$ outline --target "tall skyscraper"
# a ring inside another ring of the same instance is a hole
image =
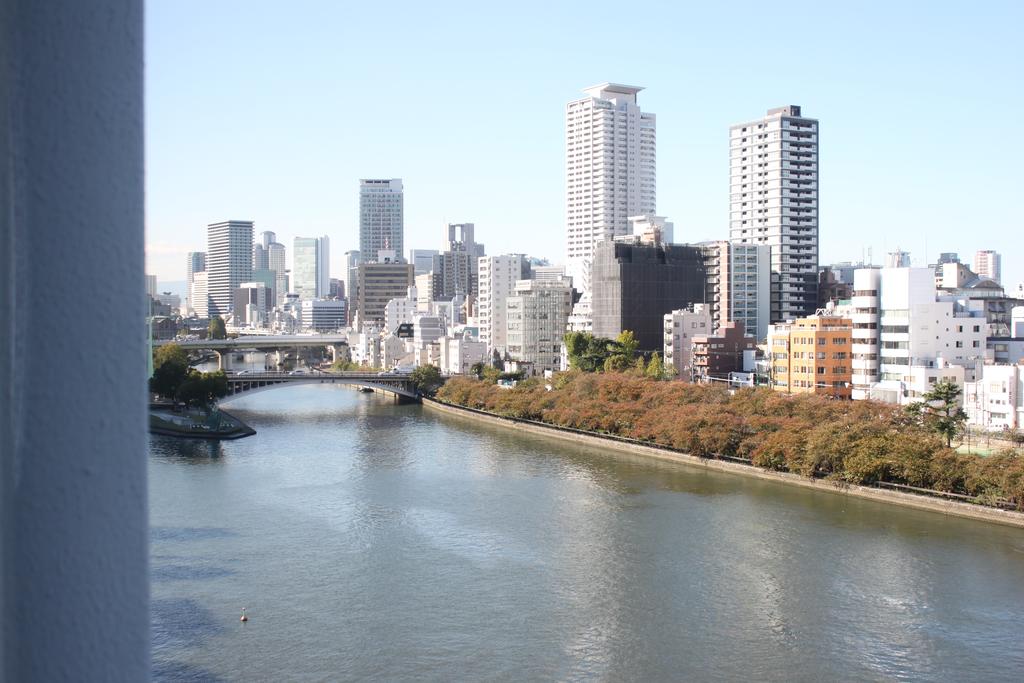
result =
[[[232,311],[234,291],[244,282],[251,281],[252,272],[254,225],[252,221],[229,220],[208,225],[208,240],[207,259],[209,316],[224,315]]]
[[[345,289],[347,301],[349,302],[348,308],[349,320],[352,317],[357,299],[358,275],[358,266],[361,260],[361,252],[353,249],[344,253],[345,265]]]
[[[285,296],[288,292],[286,258],[286,249],[283,244],[272,242],[266,247],[268,256],[268,269],[275,272],[275,276],[274,293],[276,306],[281,306],[284,304]]]
[[[287,288],[286,284],[287,272],[285,261],[286,251],[284,245],[276,243],[276,233],[272,231],[265,231],[260,234],[260,240],[253,246],[253,272],[270,270],[275,272],[274,281],[270,286],[273,290],[274,300],[271,304],[279,306],[283,304]]]
[[[367,262],[373,261],[381,250],[393,251],[397,254],[404,254],[404,192],[401,179],[361,179],[360,184],[360,251]]]
[[[976,274],[982,277],[990,279],[1001,285],[1001,257],[999,253],[991,250],[979,250],[976,254],[974,260],[974,270]]]
[[[294,243],[292,276],[293,284],[293,292],[298,294],[300,300],[308,300],[327,297],[329,290],[329,240],[327,236],[316,238],[308,238],[296,237]]]
[[[589,271],[595,244],[629,232],[628,217],[656,214],[656,118],[654,114],[641,111],[637,103],[637,93],[644,88],[610,83],[604,83],[583,90],[587,97],[568,103],[566,107],[566,190],[567,262],[575,287],[581,291],[590,292]]]
[[[203,272],[206,270],[206,252],[189,252],[187,256],[186,284],[186,306],[194,309],[196,304],[193,289],[194,273]],[[201,304],[205,310],[207,304],[204,300]]]
[[[266,247],[269,242],[275,241],[276,237],[275,233],[268,231],[264,231],[261,235],[261,239],[255,242],[253,248],[253,270],[265,270],[269,269],[269,264],[268,255]]]
[[[792,105],[769,110],[764,118],[730,127],[730,240],[737,243],[769,245],[771,252],[771,297],[770,318],[774,322],[796,319],[814,313],[817,304],[818,234],[818,120],[802,116],[800,106]]]

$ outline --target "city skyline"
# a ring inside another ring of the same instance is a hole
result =
[[[798,48],[783,41],[773,47],[773,59],[791,59],[820,50],[829,58],[808,61],[792,72],[766,73],[742,89],[732,83],[787,22],[765,18],[762,38],[751,27],[735,28],[726,11],[698,7],[684,17],[673,8],[657,8],[658,21],[645,27],[646,49],[612,59],[596,47],[564,48],[554,28],[529,25],[537,49],[510,65],[504,58],[521,17],[516,14],[502,30],[490,29],[479,11],[454,20],[443,10],[434,18],[413,7],[391,27],[409,45],[381,59],[403,69],[353,70],[346,61],[380,36],[336,27],[361,24],[360,7],[346,14],[326,6],[284,16],[258,4],[239,16],[227,5],[178,4],[152,7],[147,16],[147,240],[149,268],[162,281],[181,281],[184,254],[201,248],[205,224],[226,218],[254,219],[257,230],[275,230],[286,239],[303,234],[327,234],[337,245],[330,270],[341,273],[341,254],[358,246],[358,179],[368,177],[402,177],[406,193],[405,248],[434,248],[436,229],[448,222],[473,222],[492,253],[522,252],[564,262],[564,105],[590,84],[609,81],[642,85],[644,108],[659,114],[658,213],[675,222],[677,242],[728,239],[728,132],[731,125],[759,117],[768,109],[797,102],[823,123],[820,263],[861,259],[871,249],[876,263],[897,246],[910,251],[915,265],[935,260],[941,251],[957,251],[966,262],[980,249],[1003,252],[1003,281],[1009,287],[1024,278],[1024,267],[1013,258],[1013,235],[1020,227],[1011,202],[1020,174],[1013,163],[1023,143],[1010,137],[998,150],[977,143],[977,127],[1021,108],[1022,94],[1006,86],[1020,70],[1021,56],[1007,48],[1019,8],[992,4],[970,15],[940,6],[923,17],[908,8],[893,8],[881,25],[870,11],[786,20],[804,36]],[[275,21],[283,23],[276,48],[227,58],[209,51],[229,18],[259,40],[267,37]],[[449,46],[433,39],[423,55],[424,26],[444,35],[479,27],[470,45]],[[337,87],[345,96],[323,92],[322,107],[294,107],[299,93]],[[214,102],[245,102],[237,116],[218,107],[190,108],[189,101],[209,95]],[[292,33],[331,36],[345,40],[308,41],[285,60]],[[224,155],[241,160],[229,177],[206,161]],[[729,32],[737,34],[736,54],[712,47]],[[344,107],[356,90],[372,112]],[[181,59],[177,49],[183,39],[196,46],[196,52]],[[542,14],[555,21],[571,10],[545,7]],[[468,67],[458,60],[468,48],[480,58]],[[578,29],[584,33],[598,18],[579,18]],[[977,36],[982,25],[993,30],[983,42]],[[639,19],[626,18],[624,28],[638,28]],[[436,101],[439,107],[399,104]],[[853,41],[860,30],[869,40]],[[887,59],[898,53],[915,59]]]

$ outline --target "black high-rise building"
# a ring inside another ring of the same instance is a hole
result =
[[[595,246],[591,275],[593,333],[597,336],[613,338],[626,329],[633,332],[642,351],[661,351],[663,342],[663,316],[675,309],[685,308],[693,303],[704,303],[706,295],[706,271],[702,252],[699,247],[687,245],[645,245],[621,242],[599,242]]]

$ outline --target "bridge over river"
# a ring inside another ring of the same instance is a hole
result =
[[[345,384],[354,385],[393,395],[397,401],[417,400],[418,396],[414,385],[409,375],[392,373],[352,372],[321,372],[297,374],[281,372],[247,373],[228,374],[228,396],[220,401],[225,402],[236,396],[292,385],[307,384]]]
[[[338,360],[340,351],[348,346],[347,334],[292,335],[250,335],[218,340],[214,339],[190,340],[154,340],[153,346],[157,347],[173,343],[185,350],[196,351],[211,351],[217,355],[219,369],[225,369],[223,354],[251,350],[277,351],[279,363],[281,351],[306,347],[326,347],[330,352],[332,361]]]

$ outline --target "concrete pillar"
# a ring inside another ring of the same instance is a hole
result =
[[[0,0],[0,619],[0,681],[141,681],[150,677],[149,659],[146,358],[143,210],[143,0]],[[103,297],[66,295],[102,282]]]

